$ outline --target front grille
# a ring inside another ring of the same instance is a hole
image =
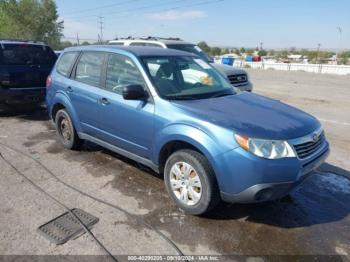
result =
[[[245,74],[239,74],[237,75],[229,75],[228,78],[231,84],[234,85],[235,85],[247,82],[247,75]]]
[[[317,151],[318,151],[324,142],[325,140],[325,136],[323,130],[314,140],[305,142],[300,144],[295,144],[293,145],[296,152],[299,158],[302,159],[306,158],[310,156]]]

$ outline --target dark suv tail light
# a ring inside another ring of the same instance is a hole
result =
[[[0,73],[0,86],[8,86],[10,83],[10,75],[7,73]]]
[[[52,83],[52,79],[50,75],[49,75],[46,80],[46,88],[49,88],[50,87]]]

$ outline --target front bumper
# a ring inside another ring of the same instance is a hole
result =
[[[302,161],[296,158],[289,158],[274,160],[263,159],[255,156],[245,150],[238,148],[222,155],[217,158],[215,170],[217,174],[222,200],[226,202],[237,203],[250,203],[267,201],[281,198],[286,195],[294,188],[304,181],[316,169],[323,163],[329,154],[329,147],[328,142],[325,142],[321,149],[309,159]]]
[[[236,85],[233,86],[235,87],[242,91],[252,92],[253,88],[253,84],[249,81],[247,82],[242,84]]]
[[[8,105],[13,105],[32,104],[44,102],[46,93],[46,88],[44,87],[22,88],[1,88],[0,86],[0,103],[2,103]]]

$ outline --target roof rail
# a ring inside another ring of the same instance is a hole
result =
[[[182,39],[181,38],[171,37],[166,38],[164,37],[151,36],[143,37],[139,37],[128,36],[128,37],[124,38],[126,37],[115,38],[114,40],[133,40],[137,39],[144,40],[167,40],[182,41]]]
[[[0,41],[16,42],[20,42],[31,43],[41,44],[45,45],[46,44],[42,41],[28,40],[20,39],[4,38],[0,38]]]

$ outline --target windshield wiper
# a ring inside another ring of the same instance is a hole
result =
[[[199,99],[197,97],[189,96],[168,96],[167,98],[170,100],[195,100]]]
[[[220,92],[218,93],[217,93],[210,97],[211,98],[224,97],[222,96],[234,95],[234,93],[230,92]]]

